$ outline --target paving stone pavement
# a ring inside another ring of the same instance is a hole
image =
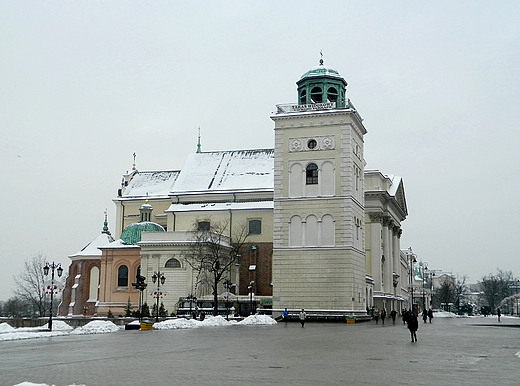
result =
[[[108,385],[232,385],[406,385],[520,385],[520,319],[502,317],[502,323],[491,318],[434,318],[432,325],[420,323],[417,343],[411,343],[407,329],[400,321],[394,325],[387,320],[385,326],[371,322],[354,324],[308,323],[302,329],[298,323],[280,324],[273,326],[247,326],[211,327],[188,330],[150,331],[121,331],[117,333],[82,336],[69,336],[0,342],[0,386],[11,386],[24,381],[60,386],[82,384],[87,386]]]

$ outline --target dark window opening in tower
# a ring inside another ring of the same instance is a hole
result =
[[[302,90],[300,93],[300,104],[305,104],[307,103],[307,99],[306,90]]]
[[[201,221],[199,222],[198,223],[198,231],[209,231],[210,229],[210,222],[208,221]]]
[[[316,164],[312,163],[307,166],[306,171],[306,184],[309,185],[314,184],[318,184],[318,168]]]
[[[128,285],[128,267],[125,265],[123,265],[118,268],[118,286],[121,287],[127,287]]]
[[[311,99],[312,103],[322,103],[323,99],[323,92],[321,88],[319,87],[314,87],[311,91]]]
[[[327,91],[327,96],[328,102],[336,102],[338,99],[338,93],[336,89],[332,87],[330,87]]]

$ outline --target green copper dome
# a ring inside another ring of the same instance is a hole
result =
[[[149,222],[145,221],[145,222],[134,223],[127,226],[121,234],[121,238],[125,244],[135,244],[141,241],[141,232],[165,232],[165,230],[162,226],[158,224],[153,222]]]
[[[305,73],[301,76],[300,80],[311,77],[316,77],[329,76],[334,77],[341,78],[341,76],[338,71],[330,67],[321,64],[317,66],[312,68]]]
[[[302,75],[296,83],[298,87],[298,105],[314,105],[323,108],[343,108],[347,105],[346,90],[347,83],[343,77],[334,69],[323,64],[322,58],[319,65],[312,68]]]

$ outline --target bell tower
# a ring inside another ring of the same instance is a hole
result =
[[[317,66],[304,73],[297,82],[298,102],[294,104],[277,105],[277,111],[271,118],[275,124],[274,234],[273,243],[273,309],[284,309],[328,310],[340,314],[349,313],[365,313],[365,253],[364,244],[363,137],[366,132],[360,116],[346,96],[347,82],[336,70],[325,65],[322,58]]]

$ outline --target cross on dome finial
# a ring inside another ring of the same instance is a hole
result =
[[[133,156],[133,165],[132,169],[135,170],[136,170],[136,154],[134,151]]]
[[[107,213],[107,209],[105,209],[104,216],[104,225],[102,231],[103,234],[107,234],[109,235],[111,234],[108,227]]]
[[[200,137],[201,139],[200,132],[200,125],[198,128],[198,140],[196,153],[201,153],[201,148]]]
[[[323,65],[324,61],[323,60],[323,54],[322,50],[320,50],[320,54],[321,58],[320,61],[320,65]]]

